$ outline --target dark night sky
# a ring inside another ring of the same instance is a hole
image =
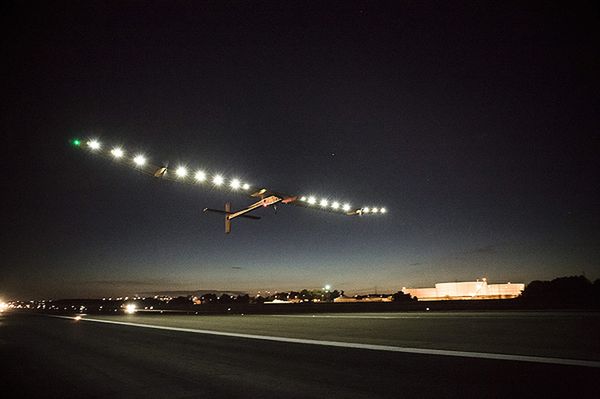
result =
[[[436,282],[486,278],[492,282],[521,282],[584,273],[591,279],[600,278],[599,124],[598,111],[598,9],[590,3],[569,4],[486,2],[341,2],[67,2],[2,2],[2,133],[4,153],[0,291],[2,297],[51,297],[129,294],[160,290],[217,289],[242,290],[319,288],[326,283],[349,292],[397,290],[404,286],[429,286]],[[232,235],[224,236],[222,218],[200,212],[205,206],[220,207],[228,199],[240,207],[250,201],[225,192],[155,180],[71,148],[69,138],[93,136],[106,143],[144,150],[153,161],[203,166],[277,190],[335,196],[357,205],[384,204],[390,211],[385,217],[352,218],[292,207],[261,211],[262,221],[235,221]]]

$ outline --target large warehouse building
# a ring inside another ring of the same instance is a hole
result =
[[[525,283],[488,284],[485,278],[481,280],[464,282],[456,282],[436,283],[434,288],[403,288],[402,292],[418,298],[419,301],[438,300],[458,300],[481,299],[508,299],[517,297],[525,289]]]

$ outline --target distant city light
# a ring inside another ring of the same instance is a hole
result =
[[[334,208],[335,210],[339,209],[340,205],[339,202],[335,201],[334,201],[331,206],[333,210]]]
[[[380,211],[380,213],[385,214],[387,212],[386,208],[381,208]]]
[[[347,203],[345,203],[342,207],[343,210],[347,212],[350,211],[351,207],[351,205]]]
[[[101,148],[101,144],[96,140],[95,139],[88,141],[87,144],[92,150],[97,150]]]
[[[137,306],[134,304],[127,304],[125,307],[125,313],[130,314],[134,314],[137,310]]]
[[[370,208],[368,207],[364,207],[362,210],[363,213],[368,213],[370,212]]]
[[[0,313],[6,311],[8,308],[8,304],[6,302],[0,301]]]
[[[300,199],[300,201],[304,202],[308,199],[307,198],[306,196],[302,196]]]
[[[378,213],[379,211],[379,209],[375,207],[373,208],[372,209],[373,214],[374,213]]]
[[[328,285],[324,285],[326,286],[324,287],[326,291],[329,291],[331,289],[331,285],[327,284]]]
[[[181,178],[187,176],[188,172],[186,168],[184,167],[180,167],[176,169],[176,175]]]
[[[224,181],[224,178],[220,175],[215,175],[213,179],[213,183],[218,186],[222,185]]]
[[[120,158],[124,155],[124,151],[120,148],[118,147],[116,147],[111,150],[111,154],[116,158]]]
[[[133,158],[134,163],[139,166],[143,166],[146,162],[146,160],[144,156],[142,155],[138,155]]]
[[[206,179],[206,173],[203,171],[200,170],[196,172],[194,177],[196,178],[194,179],[200,182],[207,180]]]
[[[323,207],[327,207],[328,205],[328,200],[326,199],[322,199],[320,202],[320,206]]]
[[[245,190],[249,190],[250,189],[250,185],[248,183],[244,183],[242,187],[244,191]]]
[[[80,315],[78,315],[73,318],[75,319],[73,320],[78,321],[82,319],[82,316]]]
[[[307,202],[312,205],[316,203],[316,198],[313,196],[311,196],[309,197]]]

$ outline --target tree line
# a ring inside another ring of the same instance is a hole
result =
[[[522,303],[529,305],[534,305],[551,307],[555,306],[560,307],[576,306],[579,307],[600,307],[600,278],[592,282],[584,276],[579,276],[570,276],[557,278],[550,281],[542,281],[536,280],[527,285],[519,298]]]

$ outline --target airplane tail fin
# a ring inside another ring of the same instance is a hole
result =
[[[204,208],[203,211],[206,212],[210,212],[217,213],[225,215],[225,233],[227,234],[231,232],[231,220],[230,215],[234,212],[231,212],[231,203],[225,203],[225,210],[221,210],[209,208]],[[241,217],[256,220],[262,219],[260,217],[256,216],[243,214],[236,217]]]
[[[226,203],[225,204],[225,233],[228,234],[231,232],[231,221],[229,217],[229,215],[231,212],[231,204],[232,203],[228,202]]]

